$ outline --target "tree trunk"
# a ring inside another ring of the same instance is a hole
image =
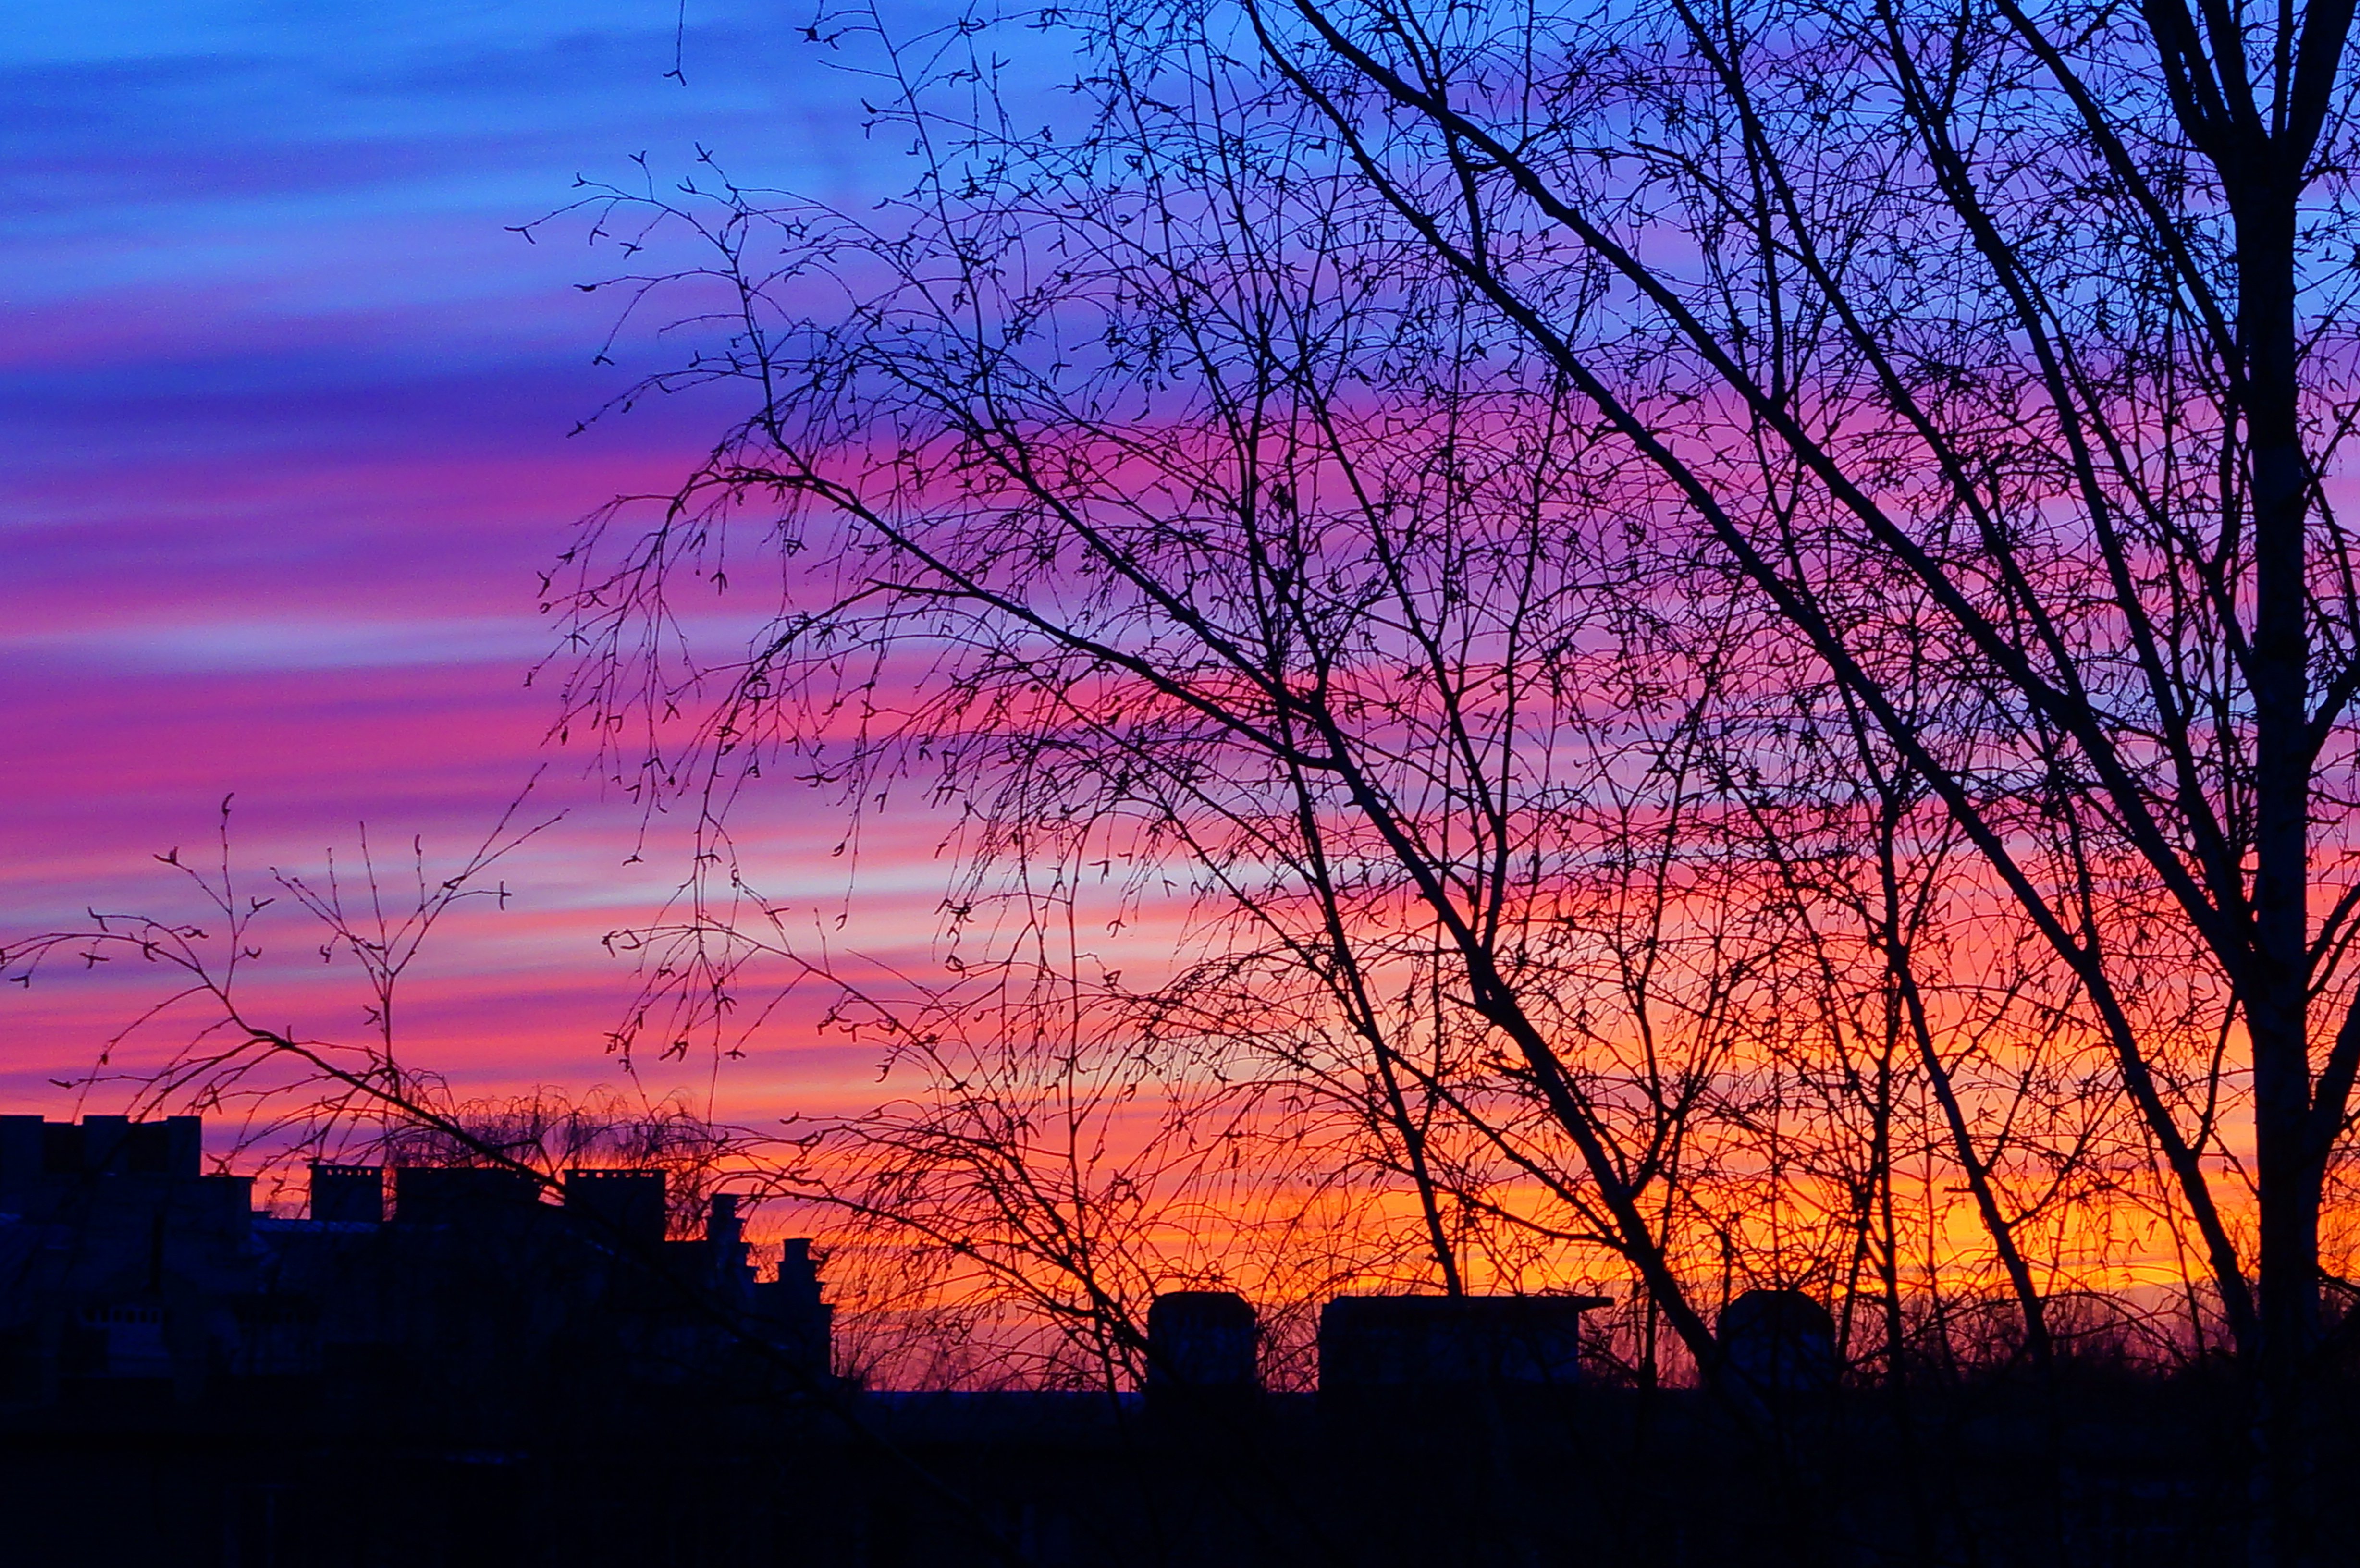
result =
[[[2295,321],[2296,170],[2286,170],[2278,149],[2264,147],[2229,189],[2236,192],[2239,338],[2246,381],[2243,409],[2249,453],[2256,593],[2251,677],[2255,708],[2256,844],[2252,969],[2240,987],[2253,1055],[2259,1226],[2257,1344],[2246,1348],[2253,1402],[2258,1561],[2289,1567],[2312,1561],[2315,1544],[2308,1374],[2316,1337],[2320,1160],[2310,1128],[2311,1081],[2307,1009],[2309,743],[2305,521],[2309,486],[2299,423]]]

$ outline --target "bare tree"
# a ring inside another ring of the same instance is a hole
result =
[[[2061,6],[1702,8],[1492,11],[1298,3],[1245,8],[1264,60],[1316,107],[1372,194],[1569,382],[1647,465],[1664,509],[1697,528],[1936,793],[2002,893],[2070,975],[2176,1183],[2251,1379],[2264,1509],[2259,1560],[2306,1562],[2314,1552],[2309,1430],[2318,1349],[2321,1195],[2346,1129],[2360,1040],[2343,961],[2355,902],[2344,843],[2355,648],[2352,560],[2328,488],[2349,419],[2348,6],[2147,5],[2137,20]],[[2242,1035],[2240,1180],[2225,1193],[2205,1160],[2225,1140],[2217,1074],[2186,1079],[2141,996],[2156,979],[2191,997],[2202,1033]],[[1891,628],[1916,626],[1958,673],[1943,703],[1915,713],[1896,699]]]
[[[240,1145],[281,1161],[296,1154],[433,1128],[464,1143],[444,1080],[402,1057],[396,1009],[405,980],[435,931],[457,911],[484,901],[506,906],[510,893],[497,867],[557,820],[527,821],[528,786],[468,855],[432,870],[422,839],[411,840],[405,867],[382,864],[362,828],[356,866],[330,858],[312,877],[272,867],[257,875],[233,855],[231,798],[221,802],[213,853],[187,858],[178,847],[157,856],[193,900],[176,912],[91,910],[85,924],[22,937],[0,948],[0,977],[27,988],[59,969],[131,971],[134,998],[127,1021],[104,1040],[80,1085],[82,1092],[119,1090],[137,1111],[172,1108],[237,1116]],[[360,1029],[300,1030],[283,1011],[290,996],[257,966],[279,957],[269,927],[292,911],[299,951],[306,943],[323,965],[343,960],[358,972],[358,995],[337,997],[357,1009]]]
[[[200,863],[173,850],[157,857],[193,896],[198,912],[92,912],[83,925],[29,935],[0,948],[0,978],[24,988],[66,974],[135,965],[130,1019],[108,1039],[77,1088],[126,1100],[134,1113],[231,1114],[238,1155],[268,1175],[306,1158],[369,1156],[396,1165],[498,1169],[555,1193],[572,1169],[614,1166],[665,1172],[671,1227],[683,1240],[703,1231],[708,1200],[724,1182],[756,1196],[782,1187],[778,1138],[719,1123],[677,1099],[604,1087],[578,1094],[546,1085],[520,1094],[464,1098],[443,1074],[410,1058],[396,1021],[406,978],[453,911],[484,901],[507,906],[510,889],[496,869],[559,819],[525,820],[529,785],[469,855],[433,867],[421,838],[410,841],[406,877],[371,852],[365,828],[356,866],[329,858],[323,872],[246,871],[233,852],[229,800],[220,809],[216,853]],[[974,1544],[1010,1564],[1029,1561],[988,1511],[873,1428],[833,1377],[816,1380],[727,1293],[669,1264],[658,1249],[590,1211],[581,1216],[660,1299],[718,1332],[836,1421],[864,1449],[948,1508]],[[336,988],[339,1002],[358,1002],[359,1031],[287,1023],[285,970],[271,971],[288,928],[269,918],[275,909],[324,965],[343,960],[359,972],[358,994]]]
[[[1194,118],[1122,89],[1072,148],[967,134],[908,206],[875,223],[729,186],[595,196],[602,231],[684,229],[709,245],[737,333],[681,378],[744,377],[762,389],[759,410],[646,525],[628,503],[594,522],[560,600],[585,659],[571,691],[580,725],[616,743],[627,782],[694,798],[702,828],[681,918],[649,933],[661,1040],[736,1049],[753,964],[825,974],[818,941],[789,943],[730,836],[731,805],[766,767],[839,790],[857,823],[898,789],[928,795],[950,816],[959,875],[945,902],[949,962],[1061,975],[1088,956],[1064,937],[1055,966],[1034,956],[1093,885],[1114,919],[1193,920],[1179,962],[1093,983],[1090,1005],[1215,1062],[1240,1051],[1358,1131],[1371,1181],[1406,1190],[1443,1288],[1572,1283],[1586,1248],[1619,1258],[1689,1360],[1709,1368],[1719,1354],[1702,1300],[1771,1216],[1765,1279],[1833,1279],[1851,1228],[1777,1229],[1806,1168],[1781,1139],[1783,1004],[1831,973],[1792,957],[1795,911],[1769,898],[1728,746],[1775,746],[1827,684],[1771,650],[1779,631],[1710,555],[1665,540],[1644,476],[1554,368],[1470,314],[1480,297],[1371,207],[1364,184],[1289,96],[1207,58]],[[735,660],[699,655],[677,594],[759,593],[778,618]],[[945,1005],[923,989],[871,1013],[931,1051]],[[958,1117],[1010,1079],[938,1069]],[[958,1146],[1007,1158],[1030,1119],[989,1101],[1003,1135]],[[847,293],[841,320],[797,313],[819,280]],[[1008,1042],[1053,1064],[1066,1048],[1028,1025]],[[1830,790],[1805,759],[1786,770],[1796,790]],[[1749,1176],[1768,1138],[1771,1203]]]
[[[1010,887],[1118,866],[1137,890],[1178,874],[1206,973],[1256,975],[1210,1031],[1241,1029],[1274,972],[1306,978],[1366,1068],[1446,1276],[1458,1268],[1446,1207],[1615,1253],[1695,1358],[1713,1365],[1696,1232],[1751,1252],[1721,1182],[1793,1101],[1771,1040],[1788,996],[1881,996],[1886,1018],[1788,1044],[1841,1074],[1842,1032],[1877,1041],[1868,1122],[1819,1132],[1857,1193],[1891,1179],[1889,1075],[1906,1059],[2036,1347],[2060,1270],[2131,1202],[2201,1262],[2190,1324],[2218,1312],[2252,1389],[2258,1562],[2313,1558],[2322,1202],[2344,1156],[2360,1039],[2350,975],[2349,701],[2360,686],[2360,591],[2331,485],[2351,419],[2348,7],[2150,6],[2136,18],[2067,6],[1510,7],[1250,1],[1237,8],[1060,12],[1086,53],[1079,104],[1046,131],[1001,95],[976,26],[896,43],[862,13],[824,18],[823,39],[876,30],[880,118],[914,139],[924,169],[908,201],[853,216],[703,176],[682,194],[604,191],[592,206],[709,243],[720,345],[673,379],[742,378],[755,408],[679,494],[594,525],[554,601],[587,656],[571,697],[601,735],[648,723],[622,771],[702,801],[706,866],[728,867],[727,810],[754,769],[783,755],[862,811],[905,780],[956,804],[969,876]],[[674,606],[685,588],[743,593],[758,567],[770,626],[738,657],[699,657]],[[1850,842],[1831,872],[1782,858],[1799,810],[1828,811]],[[1830,962],[1827,914],[1853,920],[1872,965]],[[2081,1102],[2094,1051],[2117,1116]],[[665,726],[702,702],[701,746]]]

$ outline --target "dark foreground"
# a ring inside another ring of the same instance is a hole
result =
[[[2060,1563],[2148,1568],[2239,1562],[2245,1532],[2232,1390],[2202,1379],[2093,1378],[2051,1405],[2024,1388],[1843,1394],[1795,1400],[1766,1447],[1699,1395],[1585,1388],[1515,1409],[1476,1396],[1339,1410],[1304,1396],[1180,1411],[1093,1395],[847,1396],[862,1429],[792,1396],[732,1403],[705,1396],[636,1399],[627,1410],[585,1388],[552,1388],[538,1412],[449,1423],[405,1399],[398,1377],[359,1396],[314,1383],[251,1389],[240,1404],[178,1405],[168,1385],[97,1384],[0,1419],[0,1505],[9,1564],[220,1564],[224,1568],[808,1564],[863,1568],[972,1563],[1347,1565]],[[2323,1491],[2334,1500],[2355,1472],[2348,1447],[2332,1449]]]

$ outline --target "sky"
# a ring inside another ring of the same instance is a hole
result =
[[[266,892],[271,866],[317,874],[333,848],[349,868],[364,826],[380,855],[419,836],[435,865],[467,851],[538,768],[537,811],[567,814],[505,868],[514,898],[470,909],[439,932],[406,982],[405,1051],[476,1091],[614,1081],[603,1045],[635,983],[598,938],[646,916],[682,868],[659,847],[633,863],[638,817],[598,791],[582,754],[549,744],[552,696],[524,679],[552,641],[533,589],[581,516],[617,492],[664,485],[727,413],[716,404],[660,401],[568,435],[650,360],[595,361],[615,306],[576,288],[609,265],[563,220],[529,242],[512,230],[566,203],[576,180],[673,175],[708,147],[738,175],[845,201],[883,187],[894,156],[861,136],[856,84],[815,58],[786,8],[738,0],[331,4],[83,1],[16,10],[0,43],[0,942],[103,909],[190,910],[189,892],[154,855],[208,845],[228,795],[234,862]],[[64,1111],[102,1040],[155,992],[154,977],[111,971],[53,976],[0,997],[0,1109]],[[645,1088],[715,1094],[719,1113],[753,1119],[850,1094],[868,1070],[856,1049],[812,1038],[790,1010],[765,1048],[717,1083],[705,1066],[646,1064]],[[330,1037],[360,1024],[351,974],[317,964],[314,936],[284,901],[257,927],[270,1007]],[[833,826],[786,811],[763,832],[778,882],[826,897]],[[924,875],[911,875],[912,939],[923,942]]]

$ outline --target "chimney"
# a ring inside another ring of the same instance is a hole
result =
[[[538,1185],[529,1174],[504,1168],[409,1166],[395,1170],[395,1221],[405,1225],[473,1225],[511,1223],[521,1217],[530,1217],[538,1202]]]
[[[1151,1396],[1175,1391],[1231,1390],[1250,1394],[1258,1385],[1256,1356],[1257,1317],[1251,1306],[1235,1291],[1189,1290],[1161,1293],[1151,1302],[1148,1316],[1149,1357],[1146,1381]]]
[[[595,1241],[651,1247],[662,1242],[666,1226],[666,1178],[661,1170],[574,1169],[564,1173],[563,1194],[566,1212],[585,1223],[585,1233]]]
[[[705,1232],[706,1238],[725,1262],[738,1260],[742,1242],[742,1223],[738,1216],[737,1194],[716,1193],[711,1199]]]
[[[0,1195],[11,1200],[33,1187],[44,1171],[44,1119],[37,1115],[0,1116]]]
[[[87,1173],[121,1171],[126,1166],[129,1150],[131,1122],[126,1115],[92,1115],[83,1116],[82,1123],[82,1143],[81,1153],[82,1170]]]
[[[379,1225],[384,1219],[384,1167],[313,1162],[311,1168],[310,1207],[311,1219],[330,1223]]]
[[[202,1173],[202,1122],[200,1116],[177,1115],[164,1119],[165,1173],[175,1179],[194,1179]]]
[[[824,1302],[815,1261],[811,1253],[811,1237],[785,1238],[774,1279],[753,1288],[755,1312],[767,1324],[771,1342],[800,1367],[803,1393],[833,1383],[832,1324],[834,1307]]]

